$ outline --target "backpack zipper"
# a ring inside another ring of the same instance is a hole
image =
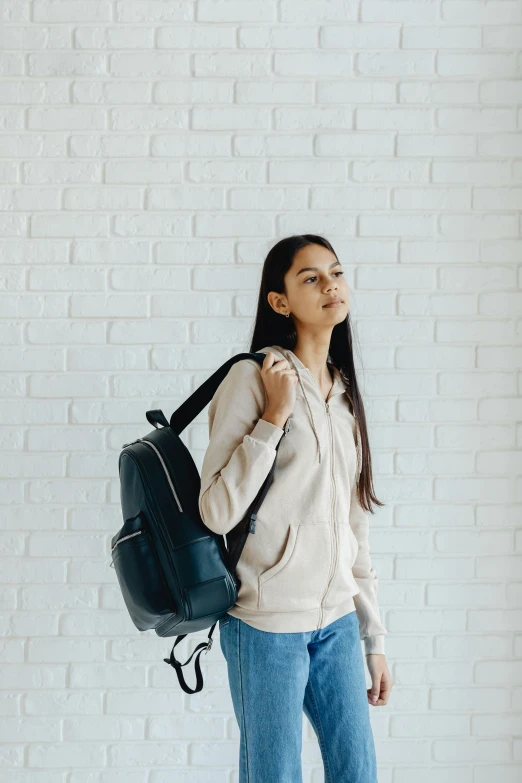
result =
[[[130,443],[124,444],[123,448],[134,444],[140,442],[152,448],[156,454],[163,468],[166,477],[180,513],[183,513],[183,509],[168,470],[161,454],[157,448],[154,444],[147,440],[142,438],[138,438],[138,439]]]
[[[119,544],[138,535],[139,535],[143,534],[143,530],[140,530],[133,533],[123,537],[117,540],[113,547],[112,546],[111,552],[115,552],[114,551]]]
[[[138,531],[118,539],[114,545],[111,549],[111,554],[113,554],[117,546],[121,543],[136,536],[143,534],[143,530],[138,530]],[[114,560],[112,560],[110,564],[110,566],[114,568]]]
[[[139,439],[128,443],[123,444],[122,447],[123,448],[125,448],[138,442]]]
[[[149,446],[154,450],[158,457],[163,468],[166,477],[177,505],[180,513],[183,513],[183,509],[180,502],[168,470],[161,454],[155,445],[149,441],[141,438],[139,440],[143,443]]]

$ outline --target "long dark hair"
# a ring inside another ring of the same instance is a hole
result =
[[[322,236],[310,234],[289,236],[277,242],[267,254],[263,267],[256,317],[249,352],[255,352],[268,345],[279,345],[292,351],[297,343],[297,332],[291,315],[289,319],[278,313],[271,306],[267,299],[269,292],[285,293],[284,277],[292,265],[296,252],[306,246],[315,244],[325,247],[337,257],[330,242]],[[353,339],[349,312],[344,321],[336,325],[332,331],[328,357],[339,370],[346,387],[352,406],[352,411],[359,424],[362,450],[362,468],[358,486],[358,499],[364,510],[374,513],[372,503],[378,506],[386,505],[377,499],[374,493],[371,455],[364,406],[358,386],[353,357]]]

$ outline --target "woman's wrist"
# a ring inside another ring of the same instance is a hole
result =
[[[285,424],[288,417],[285,416],[278,412],[273,412],[267,409],[261,418],[270,423],[283,429]]]

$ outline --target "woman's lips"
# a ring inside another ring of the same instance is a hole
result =
[[[336,301],[338,302],[329,303],[323,306],[324,307],[335,307],[340,306],[344,303],[341,301]]]

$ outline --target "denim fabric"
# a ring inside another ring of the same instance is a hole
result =
[[[302,783],[302,711],[307,715],[317,736],[323,760],[325,783],[377,783],[376,757],[367,698],[365,668],[361,647],[357,614],[354,610],[322,629],[301,633],[274,633],[257,630],[241,620],[228,614],[220,619],[220,645],[227,664],[228,676],[234,709],[240,732],[239,767],[239,783]]]

